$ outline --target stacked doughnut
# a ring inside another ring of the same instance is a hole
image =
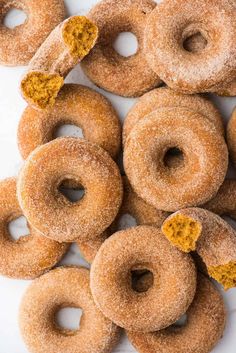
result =
[[[229,154],[236,165],[235,111],[228,125],[226,142],[223,121],[220,113],[210,99],[196,93],[211,92],[226,95],[235,95],[236,70],[235,21],[236,7],[232,0],[164,0],[158,5],[151,0],[102,0],[89,12],[88,17],[74,16],[64,20],[64,8],[61,1],[45,2],[48,9],[41,8],[36,1],[18,0],[16,5],[26,11],[33,24],[38,10],[43,11],[48,15],[39,19],[33,36],[25,36],[23,42],[17,37],[26,32],[30,21],[16,29],[12,46],[20,51],[20,55],[0,43],[0,60],[7,66],[30,62],[21,84],[21,92],[29,104],[23,113],[18,128],[18,146],[24,162],[17,178],[10,178],[0,182],[0,273],[11,278],[34,279],[25,294],[20,307],[20,327],[23,338],[31,353],[53,353],[110,353],[119,340],[122,328],[139,353],[209,353],[223,335],[227,316],[222,295],[210,279],[216,280],[226,290],[236,287],[236,232],[222,217],[226,215],[236,219],[236,180],[226,180]],[[140,97],[128,113],[122,130],[117,113],[107,98],[90,88],[77,84],[64,84],[65,77],[80,61],[89,78],[98,86],[118,95],[129,97]],[[136,34],[140,47],[136,54],[128,58],[121,57],[113,48],[113,40],[121,31],[130,31]],[[56,318],[58,311],[64,307],[82,308],[83,312],[79,327],[76,331],[62,328]],[[70,244],[76,242],[92,269],[73,266],[56,266],[66,252]],[[26,217],[31,234],[13,242],[8,229],[8,223],[22,215]],[[82,129],[84,138],[68,137],[55,138],[58,127],[70,123]],[[122,175],[117,162],[122,145],[125,175]],[[0,35],[6,41],[14,35],[1,26]],[[80,199],[72,200],[65,191],[80,191]],[[3,18],[11,6],[4,0],[0,8]],[[129,217],[133,221],[130,228],[125,220]],[[22,54],[26,41],[30,49]],[[163,82],[170,87],[157,88]]]

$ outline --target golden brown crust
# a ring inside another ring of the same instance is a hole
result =
[[[131,108],[125,120],[123,130],[123,144],[125,144],[127,137],[131,131],[134,126],[146,116],[156,110],[160,108],[171,107],[185,108],[199,113],[207,118],[214,123],[217,130],[224,135],[224,129],[222,116],[218,110],[211,101],[203,96],[197,95],[193,95],[189,96],[174,91],[166,87],[162,87],[153,90],[147,93],[138,99],[137,103]]]
[[[87,16],[98,25],[100,35],[97,44],[87,57],[83,60],[82,65],[85,72],[92,81],[100,87],[121,96],[132,97],[140,96],[144,93],[157,86],[161,83],[159,78],[147,64],[143,47],[145,26],[148,16],[157,4],[151,0],[103,0],[96,5]],[[139,46],[137,53],[129,57],[123,57],[117,53],[113,47],[113,43],[117,35],[122,32],[131,32],[137,37]]]
[[[150,333],[128,332],[128,337],[131,342],[139,353],[154,353],[158,352],[165,353],[188,353],[192,352],[197,353],[209,353],[221,338],[225,329],[226,319],[226,311],[223,299],[220,293],[208,279],[202,275],[198,274],[198,281],[196,295],[186,314],[187,316],[187,322],[183,327],[173,326],[161,331]]]
[[[145,40],[146,57],[150,66],[161,78],[169,86],[174,89],[187,93],[207,92],[212,91],[216,85],[229,82],[234,77],[236,61],[235,40],[236,32],[235,13],[235,5],[226,0],[196,0],[193,4],[192,0],[166,0],[156,7],[150,16],[146,27]],[[199,33],[206,39],[207,43],[206,47],[199,53],[190,52],[186,50],[183,45],[184,41],[190,36]],[[169,14],[174,15],[174,19]]]
[[[71,242],[79,239],[83,241],[94,238],[106,229],[114,219],[118,212],[122,199],[123,190],[121,177],[117,166],[106,151],[95,145],[88,142],[83,139],[67,137],[63,138],[59,138],[39,147],[30,154],[23,167],[20,173],[18,181],[18,197],[21,207],[32,226],[44,235],[60,242],[65,241]],[[74,203],[68,200],[58,189],[62,182],[68,180],[73,180],[84,187],[85,193],[82,199]]]
[[[120,329],[105,317],[96,307],[92,298],[89,286],[89,272],[87,269],[74,267],[60,267],[44,275],[33,282],[26,292],[23,298],[20,309],[20,327],[23,338],[30,352],[35,353],[44,353],[46,348],[46,353],[63,353],[67,352],[74,353],[109,353],[117,342],[120,334]],[[80,322],[80,326],[77,330],[73,331],[60,328],[55,321],[55,315],[62,307],[71,307],[80,308],[84,311]]]
[[[117,216],[109,228],[98,237],[93,240],[83,243],[79,242],[78,244],[81,251],[84,257],[87,261],[91,263],[94,259],[98,250],[106,239],[114,233],[121,229],[119,227],[119,222],[122,216],[128,214],[135,218],[137,225],[154,225],[160,228],[164,220],[168,217],[169,213],[156,209],[148,204],[137,195],[133,190],[126,176],[122,177],[123,182],[124,192],[122,204]]]
[[[236,164],[236,110],[235,108],[230,119],[227,126],[227,141],[230,157],[235,166]]]
[[[57,264],[65,253],[68,248],[68,245],[64,243],[60,244],[52,240],[43,237],[29,225],[30,233],[28,236],[22,236],[16,241],[13,240],[9,234],[8,227],[9,222],[23,215],[16,197],[16,178],[9,178],[0,182],[0,263],[0,273],[11,278],[22,279],[33,279],[39,276]]]
[[[66,84],[60,92],[53,107],[42,110],[37,110],[32,107],[28,106],[25,110],[20,121],[18,129],[18,145],[22,156],[25,160],[31,152],[37,147],[48,142],[54,138],[54,134],[57,128],[65,124],[70,124],[78,126],[82,129],[85,139],[91,142],[99,145],[106,150],[112,157],[116,157],[120,149],[121,129],[119,119],[114,109],[109,101],[105,97],[93,90],[82,85],[70,84]]]
[[[228,151],[223,137],[215,128],[214,124],[200,114],[181,108],[164,108],[155,111],[140,121],[132,130],[127,139],[124,152],[124,165],[127,176],[135,192],[147,202],[158,209],[169,211],[175,211],[183,207],[199,205],[211,199],[217,192],[224,180],[226,174],[228,163]],[[183,163],[176,166],[172,166],[166,165],[165,161],[166,153],[175,147],[182,151]]]
[[[90,281],[91,289],[95,302],[103,313],[119,326],[123,327],[129,330],[148,332],[158,330],[166,327],[173,323],[186,311],[193,299],[196,287],[196,276],[195,267],[191,257],[186,257],[185,254],[179,251],[169,244],[158,228],[147,226],[139,226],[118,232],[105,241],[99,250],[92,264]],[[138,293],[133,290],[131,280],[131,271],[143,267],[153,273],[154,281],[152,287],[146,292],[142,293]]]
[[[1,0],[0,7],[0,19],[2,24],[4,19],[4,18],[10,9],[17,8],[25,12],[27,16],[25,23],[12,29],[8,28],[1,24],[0,33],[0,40],[1,44],[0,49],[0,64],[9,66],[26,65],[34,55],[36,51],[55,27],[65,18],[65,11],[64,2],[61,0],[45,0],[41,2],[37,0],[19,0],[13,1],[5,0]]]

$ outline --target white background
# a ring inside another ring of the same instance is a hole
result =
[[[19,120],[26,105],[21,97],[18,89],[21,76],[24,72],[26,68],[9,68],[0,66],[0,179],[7,177],[16,175],[22,162],[17,147],[16,133]],[[19,281],[4,278],[0,276],[0,353],[26,353],[28,352],[21,338],[18,326],[18,308],[23,294],[25,290],[29,285],[29,281]],[[225,300],[228,312],[228,322],[224,337],[213,352],[216,353],[235,353],[236,348],[236,289],[224,293]],[[81,83],[93,88],[107,96],[112,102],[119,114],[122,121],[135,100],[133,99],[127,99],[118,97],[98,89],[90,82],[86,78],[78,66],[67,77],[67,82]],[[65,0],[68,12],[68,15],[82,14],[86,14],[91,7],[98,1],[94,0]],[[227,121],[233,108],[236,104],[236,98],[217,98],[213,98]],[[132,54],[136,45],[131,36],[122,35],[116,44],[121,54]],[[78,251],[76,246],[73,244],[70,251],[63,261],[64,264],[85,264]],[[78,312],[68,312],[60,318],[65,325],[66,323],[72,327],[78,322]],[[135,352],[135,351],[124,336],[122,340],[114,352]],[[7,23],[10,25],[17,24],[22,20],[22,16],[15,12],[13,12]],[[18,227],[15,224],[14,231],[18,228],[17,234],[24,234],[23,223],[18,221]],[[231,176],[235,176],[235,172],[232,171]]]

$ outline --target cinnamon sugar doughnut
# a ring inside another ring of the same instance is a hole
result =
[[[31,61],[28,69],[21,82],[21,91],[23,96],[29,104],[33,105],[35,108],[44,109],[49,106],[53,106],[58,93],[64,82],[64,78],[74,66],[80,62],[89,52],[93,46],[94,46],[98,36],[98,30],[95,24],[94,24],[84,16],[74,16],[69,18],[56,27],[41,46]]]
[[[154,353],[158,352],[165,353],[188,353],[192,352],[197,353],[209,353],[221,338],[225,329],[226,319],[226,311],[223,299],[220,293],[208,279],[202,275],[198,274],[198,281],[196,294],[194,299],[187,312],[187,322],[183,327],[174,325],[161,331],[149,333],[132,332],[128,332],[128,338],[139,353]]]
[[[230,157],[235,166],[236,164],[236,110],[235,108],[230,119],[227,126],[227,141]]]
[[[174,91],[166,87],[161,87],[151,91],[140,97],[134,106],[130,110],[125,120],[123,130],[123,143],[125,144],[127,137],[135,125],[142,119],[149,114],[156,110],[160,108],[171,107],[179,107],[188,109],[199,113],[209,119],[214,124],[216,128],[220,133],[224,134],[224,129],[222,116],[218,110],[210,100],[202,96],[198,95],[194,95],[188,96]]]
[[[236,96],[236,78],[235,80],[231,82],[226,85],[222,85],[221,88],[218,88],[215,93],[220,96],[232,97]]]
[[[223,183],[215,197],[205,204],[202,207],[208,210],[221,216],[228,216],[236,220],[236,180],[227,179]]]
[[[46,353],[64,353],[68,352],[73,353],[109,353],[117,342],[120,334],[120,329],[103,315],[96,307],[93,301],[89,285],[89,271],[83,268],[71,267],[64,268],[60,267],[44,275],[33,282],[26,292],[21,303],[19,320],[21,332],[24,340],[30,352],[35,353],[44,353],[46,348]],[[78,330],[70,330],[61,328],[57,323],[55,319],[55,315],[60,309],[66,307],[82,308],[83,312]]]
[[[171,243],[183,251],[187,252],[195,250],[199,254],[206,266],[210,276],[223,285],[226,290],[236,286],[236,232],[230,225],[217,215],[207,210],[199,208],[188,208],[176,212],[164,221],[162,228],[163,233]]]
[[[13,220],[23,215],[16,197],[16,178],[9,178],[0,182],[0,273],[11,278],[20,279],[33,279],[39,276],[54,266],[62,258],[68,247],[65,243],[60,244],[47,238],[43,237],[29,225],[30,233],[28,236],[21,236],[18,240],[14,241],[11,237],[8,230],[8,224]]]
[[[43,110],[37,110],[32,107],[28,106],[23,113],[18,129],[18,143],[21,154],[24,159],[37,147],[48,142],[54,138],[54,134],[57,128],[62,125],[69,124],[79,126],[83,131],[85,139],[99,145],[106,150],[114,158],[120,150],[121,130],[119,119],[115,111],[110,103],[105,97],[91,89],[84,86],[73,84],[66,84],[60,92],[53,107]]]
[[[92,240],[83,243],[79,242],[78,244],[81,251],[84,257],[88,262],[92,262],[95,257],[97,252],[105,240],[114,233],[119,230],[121,230],[121,226],[120,221],[122,220],[122,216],[129,215],[133,216],[138,226],[139,225],[154,225],[160,228],[164,220],[168,217],[169,213],[156,209],[148,204],[139,197],[133,190],[126,176],[122,176],[124,192],[122,204],[118,214],[116,218],[106,231],[96,238]]]
[[[32,226],[46,236],[60,242],[64,241],[69,242],[79,240],[83,241],[94,238],[105,230],[111,223],[117,214],[122,200],[122,180],[117,166],[105,150],[82,139],[76,138],[66,137],[64,138],[59,138],[39,147],[30,154],[23,167],[20,173],[18,181],[18,197],[22,210]],[[74,203],[68,200],[59,190],[60,185],[66,180],[71,180],[83,186],[85,190],[85,194],[83,198]]]
[[[193,2],[192,0],[168,0],[159,4],[150,15],[146,28],[145,39],[145,43],[146,57],[151,68],[155,71],[166,84],[172,88],[187,93],[194,93],[211,91],[214,86],[229,82],[232,77],[234,77],[236,62],[235,37],[236,37],[235,8],[233,3],[222,0],[197,0]],[[184,48],[185,40],[199,33],[206,40],[207,44],[204,49],[196,53],[190,52]]]
[[[223,137],[215,128],[214,124],[203,116],[198,113],[181,108],[164,108],[153,112],[139,122],[132,130],[127,139],[124,152],[124,165],[127,176],[135,192],[148,203],[159,209],[167,211],[175,211],[183,207],[192,206],[202,204],[212,198],[217,192],[224,180],[226,174],[228,163],[228,156],[227,147]],[[181,153],[183,160],[181,164],[174,167],[166,163],[166,157],[171,150],[176,149]]]
[[[33,56],[38,48],[44,41],[51,32],[65,17],[65,13],[64,2],[61,0],[46,0],[42,1],[34,0],[1,0],[0,7],[0,19],[1,23],[0,34],[0,40],[1,44],[0,49],[0,64],[9,66],[26,65]],[[27,20],[22,24],[12,29],[5,26],[4,23],[4,19],[10,9],[14,8],[22,10],[27,16]]]
[[[88,17],[98,26],[100,34],[97,44],[87,57],[82,61],[82,66],[85,72],[94,83],[106,90],[121,96],[130,97],[140,96],[145,92],[161,84],[161,82],[159,78],[147,64],[144,51],[144,31],[146,22],[149,15],[157,4],[151,0],[104,0],[100,2],[89,12]],[[120,32],[131,32],[137,36],[139,47],[137,53],[129,57],[124,57],[118,54],[113,47],[113,43]]]
[[[195,267],[191,257],[187,257],[169,244],[163,236],[158,228],[147,226],[139,226],[118,232],[105,241],[99,250],[92,264],[91,270],[90,283],[91,289],[95,302],[102,312],[115,323],[119,326],[129,330],[148,332],[164,328],[175,322],[187,309],[191,303],[195,294],[196,284],[196,276]],[[153,285],[147,292],[141,293],[136,292],[132,287],[131,272],[139,268],[148,269],[153,275]]]

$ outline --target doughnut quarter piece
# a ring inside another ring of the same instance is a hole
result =
[[[46,0],[42,1],[34,0],[1,0],[0,5],[0,20],[1,24],[0,29],[0,64],[3,65],[10,66],[27,65],[39,47],[55,27],[65,19],[65,9],[63,0]],[[12,8],[22,10],[27,16],[26,21],[22,24],[13,28],[8,28],[4,23],[5,16]]]
[[[98,36],[98,29],[90,20],[83,16],[74,16],[69,18],[56,27],[41,46],[31,61],[28,69],[21,82],[21,91],[23,96],[28,103],[39,109],[44,109],[49,106],[53,106],[58,93],[64,82],[64,78],[74,66],[78,64],[89,52],[93,46],[94,46]]]
[[[230,157],[234,165],[236,166],[236,110],[235,108],[230,119],[227,126],[227,141]]]
[[[135,97],[140,96],[144,93],[161,84],[159,77],[150,67],[147,63],[144,48],[144,36],[145,26],[149,19],[149,15],[157,5],[153,0],[102,0],[89,12],[88,17],[99,27],[99,38],[96,45],[87,57],[82,61],[82,67],[90,79],[98,86],[106,90],[121,96],[130,97]],[[138,49],[136,53],[128,57],[121,56],[114,48],[113,44],[117,36],[123,32],[131,32],[137,37],[138,43]]]
[[[122,204],[119,211],[117,216],[110,226],[100,235],[93,240],[81,243],[82,242],[78,242],[78,245],[84,257],[87,261],[91,263],[95,257],[97,252],[104,241],[110,236],[114,233],[127,227],[124,219],[128,216],[132,216],[134,220],[137,225],[153,225],[160,228],[163,222],[169,215],[169,213],[156,209],[141,199],[133,190],[126,176],[122,177],[124,192]]]
[[[31,152],[37,147],[50,141],[55,138],[56,130],[61,126],[68,124],[76,125],[81,128],[85,139],[100,146],[108,152],[113,158],[116,157],[120,149],[121,139],[121,128],[119,119],[114,109],[109,101],[105,97],[93,90],[84,86],[73,84],[64,85],[55,101],[55,105],[44,110],[38,110],[30,106],[26,108],[21,118],[18,129],[18,145],[23,159],[26,159]]]
[[[59,138],[39,147],[30,154],[23,167],[20,173],[18,181],[18,198],[22,209],[30,224],[41,233],[46,236],[60,242],[72,242],[80,239],[82,241],[94,238],[105,230],[112,222],[118,213],[122,200],[123,193],[122,180],[117,166],[108,153],[98,146],[78,138],[65,137]],[[76,202],[72,202],[60,192],[60,188],[63,183],[68,181],[80,185],[84,192],[84,196]]]
[[[199,208],[188,208],[176,212],[164,221],[162,228],[162,231],[169,241],[176,247],[185,252],[196,251],[206,265],[209,275],[224,286],[225,290],[236,287],[236,232],[232,227],[219,216],[207,210]]]
[[[135,348],[140,353],[154,353],[158,352],[165,353],[209,353],[216,345],[221,338],[225,329],[226,319],[226,311],[223,299],[220,293],[211,282],[211,281],[199,273],[198,278],[196,294],[192,303],[186,313],[186,321],[183,326],[179,325],[177,323],[163,330],[149,333],[131,332],[127,332],[129,339]]]
[[[208,201],[216,194],[223,182],[227,171],[228,161],[228,151],[224,138],[215,127],[213,123],[203,115],[186,109],[174,107],[176,108],[163,108],[155,111],[144,118],[133,128],[128,137],[125,145],[124,154],[124,166],[126,174],[135,192],[148,203],[160,210],[173,211],[186,207],[200,205]],[[168,160],[173,151],[177,151],[177,154],[182,158],[182,162],[175,165],[169,164]]]
[[[96,304],[103,313],[107,317],[119,326],[132,331],[137,331],[148,332],[162,329],[174,323],[187,309],[191,303],[195,294],[196,286],[196,271],[195,266],[190,256],[181,252],[170,244],[161,233],[160,229],[150,226],[139,226],[117,232],[105,241],[99,250],[92,264],[90,282],[92,294]],[[132,271],[137,270],[147,270],[153,274],[153,285],[145,292],[140,293],[133,288],[132,281]]]
[[[19,320],[20,328],[22,336],[30,352],[35,353],[44,353],[46,348],[46,353],[110,353],[118,341],[120,334],[120,329],[100,312],[95,305],[91,293],[89,286],[89,272],[87,269],[74,267],[59,267],[42,276],[33,282],[27,290],[24,296],[20,307]],[[83,313],[80,322],[80,327],[76,330],[71,330],[60,327],[56,320],[56,315],[59,310],[66,307],[82,308]]]
[[[125,145],[125,142],[129,134],[135,125],[148,115],[158,109],[172,107],[185,108],[201,114],[211,121],[215,126],[216,129],[224,136],[224,131],[223,120],[221,115],[219,111],[211,101],[205,97],[200,95],[185,95],[178,92],[172,90],[166,87],[160,87],[149,92],[145,94],[137,100],[136,104],[131,108],[125,120],[123,130],[123,145]]]
[[[57,264],[65,253],[68,248],[68,245],[64,243],[59,243],[43,237],[28,223],[30,234],[26,236],[21,236],[18,240],[14,240],[9,233],[8,226],[11,221],[23,215],[16,196],[16,178],[8,178],[0,182],[0,274],[15,279],[33,279],[39,276]]]
[[[149,17],[145,33],[145,47],[146,57],[150,66],[168,86],[176,90],[188,94],[204,92],[212,92],[215,88],[228,83],[235,77],[236,59],[236,50],[235,46],[236,28],[235,17],[236,13],[235,3],[223,0],[197,0],[193,2],[192,0],[167,0],[160,3],[154,10]],[[194,34],[199,34],[206,40],[206,45],[204,49],[197,53],[191,52],[185,49],[185,41]]]

